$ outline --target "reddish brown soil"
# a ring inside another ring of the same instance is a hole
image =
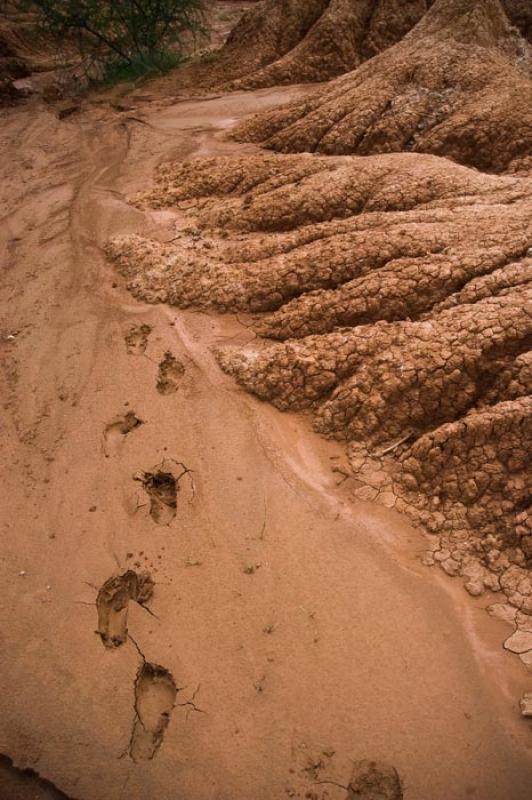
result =
[[[15,768],[10,759],[4,756],[0,756],[0,788],[3,800],[75,800],[57,789],[48,781],[41,778],[35,773],[30,770],[20,770]]]
[[[246,23],[235,30],[226,50],[233,48],[242,49],[256,31],[258,35],[256,53],[261,55],[260,59],[241,73],[241,77],[232,83],[229,88],[249,88],[289,83],[322,81],[349,71],[401,39],[421,18],[430,4],[427,0],[365,0],[331,0],[315,3],[316,9],[312,17],[306,18],[314,5],[306,0],[291,0],[282,4],[271,2],[248,16]],[[282,30],[283,38],[292,27],[294,34],[287,41],[278,35]],[[272,11],[280,8],[282,12],[277,22]],[[265,41],[273,44],[269,50],[263,51]],[[291,23],[292,18],[298,25]]]
[[[532,147],[532,52],[530,46],[510,24],[498,0],[437,0],[414,29],[396,45],[365,64],[300,101],[258,116],[243,124],[235,133],[237,140],[258,142],[271,149],[283,152],[313,152],[331,154],[368,154],[401,151],[426,152],[444,156],[484,170],[499,171],[513,165],[514,169],[527,166]]]
[[[527,569],[532,565],[527,505],[531,479],[528,451],[531,435],[531,375],[532,184],[529,178],[487,176],[430,156],[403,154],[356,159],[295,156],[229,157],[164,166],[153,191],[136,197],[139,206],[182,208],[191,221],[169,245],[132,236],[115,239],[108,249],[136,295],[149,300],[222,311],[273,311],[252,325],[261,336],[288,341],[268,348],[221,351],[220,364],[245,387],[284,410],[312,409],[319,432],[349,441],[354,472],[370,475],[362,494],[411,511],[414,519],[451,538],[453,559],[445,560],[446,571],[468,575],[471,558],[494,570],[497,577],[485,575],[490,590],[518,567],[523,580],[521,593],[510,583],[503,589],[513,604],[532,613],[532,594]],[[374,453],[394,449],[383,464]]]
[[[175,102],[165,81],[89,97],[63,119],[38,100],[1,112],[0,218],[3,456],[0,750],[13,760],[0,762],[1,799],[159,800],[355,800],[465,800],[529,800],[532,771],[529,719],[521,718],[519,700],[529,690],[532,665],[529,504],[530,474],[530,359],[531,181],[526,169],[498,175],[482,173],[439,156],[408,152],[366,156],[276,155],[227,138],[227,130],[248,116],[303,97],[302,88],[266,90]]]
[[[167,88],[194,90],[217,87],[226,90],[257,88],[282,84],[323,81],[353,69],[363,62],[400,40],[421,18],[431,4],[431,0],[280,0],[265,0],[252,5],[231,33],[223,48],[197,61],[165,81]]]

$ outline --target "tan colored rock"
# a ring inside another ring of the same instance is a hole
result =
[[[523,654],[532,651],[532,633],[517,630],[515,633],[504,642],[505,649],[517,654]]]
[[[472,579],[464,583],[464,587],[468,592],[472,596],[480,596],[484,593],[485,589],[484,584],[478,579]]]

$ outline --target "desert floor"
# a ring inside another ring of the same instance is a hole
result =
[[[75,800],[245,800],[344,798],[353,760],[372,758],[392,763],[402,777],[407,800],[526,800],[532,781],[532,743],[529,723],[519,717],[518,700],[530,683],[522,664],[500,646],[509,628],[484,612],[494,597],[471,598],[447,576],[420,563],[428,538],[393,511],[349,498],[333,470],[345,459],[343,448],[314,434],[306,417],[282,413],[244,392],[218,368],[211,348],[250,340],[245,317],[175,310],[134,300],[102,252],[110,236],[131,232],[171,240],[178,221],[174,212],[138,210],[127,199],[150,186],[157,163],[206,155],[258,152],[258,147],[225,140],[226,130],[249,113],[274,106],[305,91],[300,86],[190,99],[165,95],[162,83],[123,94],[110,92],[84,100],[79,111],[61,119],[38,99],[1,112],[1,242],[2,472],[2,637],[0,749],[19,769],[29,768]],[[150,605],[129,602],[128,639],[121,647],[106,648],[97,634],[96,595],[105,582],[129,569],[149,572],[155,585]],[[139,476],[178,469],[177,504],[169,519],[157,519]],[[7,760],[0,763],[0,796],[11,799],[63,797],[53,787],[18,776]],[[168,715],[156,750],[147,749],[138,730],[138,715]],[[184,367],[162,375],[160,364],[170,352]],[[132,412],[141,423],[123,434],[124,417]]]

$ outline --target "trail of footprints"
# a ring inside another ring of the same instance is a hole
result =
[[[128,750],[129,756],[136,762],[152,759],[161,744],[175,704],[178,689],[171,673],[165,667],[146,661],[143,656],[143,660],[136,677],[134,690],[135,694],[134,706],[135,714]],[[126,642],[128,634],[127,621],[129,601],[134,601],[143,606],[153,597],[154,583],[149,573],[138,573],[128,569],[124,574],[112,577],[105,582],[99,590],[96,603],[98,614],[98,633],[105,647],[112,649],[116,649]]]
[[[134,683],[134,718],[127,753],[134,763],[152,760],[162,743],[179,691],[173,676],[166,667],[147,661],[139,649],[142,660]],[[119,648],[128,640],[127,624],[129,603],[134,601],[144,608],[151,599],[154,591],[154,582],[149,573],[129,569],[122,574],[109,578],[101,587],[97,594],[98,633],[104,646],[110,650]],[[151,517],[157,525],[169,525],[176,516],[178,495],[181,479],[188,477],[193,498],[195,487],[192,472],[183,463],[166,458],[161,464],[148,471],[139,473],[133,478],[140,482],[149,499]],[[371,761],[355,762],[350,782],[345,788],[348,800],[359,798],[366,800],[403,800],[403,791],[400,779],[394,768],[387,764]],[[109,450],[117,452],[121,440],[144,423],[132,410],[110,421],[104,430],[105,454],[109,458]],[[160,363],[156,387],[158,392],[163,395],[176,393],[185,371],[183,364],[168,351]],[[128,353],[139,356],[145,353],[152,327],[144,324],[132,327],[126,335],[125,340]]]
[[[178,690],[173,676],[165,667],[147,661],[139,650],[142,660],[134,685],[134,703],[135,715],[127,753],[135,763],[152,759],[162,742],[175,704]],[[104,646],[110,650],[120,648],[128,639],[128,610],[130,602],[135,602],[144,608],[153,596],[154,582],[149,573],[129,569],[122,574],[109,578],[98,591],[96,602],[98,621],[97,632]],[[169,525],[176,515],[178,490],[181,479],[188,476],[193,496],[195,488],[191,471],[182,463],[167,459],[150,471],[138,473],[134,479],[140,481],[149,499],[151,519],[159,525]],[[125,437],[145,423],[132,410],[109,421],[104,430],[104,453],[106,457],[119,451],[120,444]],[[159,366],[156,388],[159,393],[165,395],[175,393],[185,372],[184,365],[167,350]],[[125,336],[126,350],[130,355],[144,355],[152,328],[146,324],[132,326]]]

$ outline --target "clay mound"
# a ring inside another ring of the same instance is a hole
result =
[[[303,27],[300,40],[284,53],[280,49],[273,57],[269,56],[270,63],[254,71],[251,75],[245,74],[230,87],[234,89],[251,88],[290,83],[316,82],[326,80],[352,70],[368,59],[397,42],[418,22],[433,0],[338,0],[330,0],[321,4],[323,11],[308,29]],[[292,0],[291,11],[296,18],[300,16],[303,8],[307,9],[308,3]],[[270,15],[267,9],[259,13]]]
[[[482,531],[483,536],[475,539],[475,548],[488,568],[500,559],[500,550],[509,551],[515,563],[532,569],[532,553],[531,500],[530,443],[532,439],[532,398],[529,394],[514,400],[506,400],[484,408],[475,409],[457,421],[442,425],[419,438],[401,457],[399,479],[405,500],[419,506],[418,493],[428,498],[419,519],[428,527],[434,529],[444,525],[448,531],[466,535],[471,531]],[[520,358],[528,362],[528,375],[521,391],[530,393],[532,388],[530,365],[532,353],[528,352]],[[532,612],[532,597],[519,599],[518,606]]]
[[[171,80],[180,87],[190,89],[219,87],[230,90],[258,88],[282,84],[324,81],[353,69],[363,62],[401,39],[421,18],[434,0],[266,0],[245,12],[220,51],[206,54],[201,61],[176,72]]]
[[[448,303],[474,279],[506,282],[524,279],[529,260],[524,259],[531,242],[530,179],[485,175],[431,156],[407,154],[364,158],[341,158],[271,155],[186,162],[161,169],[155,190],[135,198],[139,206],[174,206],[185,210],[195,226],[169,245],[135,236],[115,239],[108,249],[129,281],[130,290],[145,298],[214,310],[276,311],[258,323],[258,332],[271,338],[285,339],[330,331],[338,326],[419,317],[438,303]],[[201,231],[222,231],[222,236],[201,236]]]
[[[519,286],[512,292],[431,315],[428,319],[417,322],[378,323],[351,328],[240,353],[230,350],[219,355],[223,365],[244,387],[283,410],[313,409],[316,429],[329,436],[363,444],[373,451],[407,437],[416,438],[442,423],[456,419],[483,402],[488,391],[492,402],[507,400],[511,385],[513,399],[516,383],[507,380],[507,372],[520,367],[515,361],[531,348],[531,283]],[[526,396],[531,387],[525,370],[520,392]]]
[[[187,224],[176,241],[166,244],[136,236],[120,237],[109,244],[109,253],[128,280],[130,291],[144,299],[214,310],[264,312],[251,323],[260,335],[280,342],[224,350],[218,355],[221,366],[248,391],[284,410],[306,410],[314,416],[315,430],[348,443],[356,496],[395,505],[454,545],[441,561],[452,575],[463,569],[471,587],[500,586],[497,569],[527,569],[532,532],[522,523],[532,483],[530,467],[532,370],[532,178],[483,174],[432,155],[406,154],[360,157],[280,156],[268,154],[241,158],[223,157],[168,166],[159,171],[156,188],[135,199],[140,206],[180,208]],[[506,593],[517,603],[515,586]]]
[[[402,151],[425,152],[447,156],[459,162],[485,170],[502,171],[511,163],[532,155],[532,49],[508,20],[498,0],[437,0],[412,31],[393,47],[306,98],[275,110],[259,114],[237,127],[233,135],[240,141],[259,142],[268,148],[282,152],[313,152],[331,154],[367,154]]]
[[[217,60],[210,65],[212,71],[219,72],[219,80],[225,83],[235,78],[255,72],[283,56],[296,46],[321,16],[327,6],[327,0],[279,0],[267,0],[246,12],[229,36]]]
[[[327,5],[327,0],[262,0],[245,11],[219,50],[205,53],[202,58],[174,72],[169,79],[176,89],[199,90],[227,85],[243,76],[250,76],[283,56],[299,43],[323,12]]]

